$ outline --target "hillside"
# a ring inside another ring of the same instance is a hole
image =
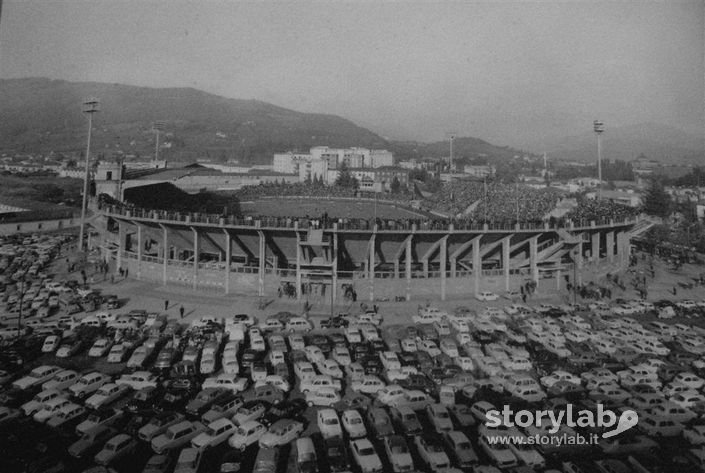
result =
[[[86,97],[94,96],[100,99],[102,111],[94,116],[93,148],[95,153],[121,150],[129,154],[153,155],[155,139],[151,128],[154,121],[165,120],[166,126],[161,142],[168,142],[170,147],[161,149],[160,154],[173,161],[190,161],[203,157],[225,160],[233,158],[243,163],[271,163],[272,153],[290,150],[306,150],[312,146],[354,146],[388,148],[400,159],[419,157],[440,157],[448,155],[448,142],[423,143],[411,142],[389,142],[372,132],[338,116],[297,112],[259,101],[230,99],[189,88],[160,89],[114,84],[70,82],[40,78],[0,80],[0,152],[82,152],[85,146],[87,122],[81,111],[81,103]],[[485,155],[492,157],[509,157],[518,153],[506,147],[498,147],[477,138],[458,138],[455,142],[455,155],[459,157]]]
[[[705,156],[705,137],[693,135],[673,127],[651,123],[644,123],[635,125],[611,128],[607,128],[602,139],[603,159],[629,161],[635,159],[638,155],[643,154],[649,158],[656,159],[666,164],[700,164]],[[597,152],[595,135],[590,132],[583,135],[568,137],[545,144],[550,156],[567,160],[586,161],[595,161]]]
[[[217,159],[235,158],[245,162],[271,160],[272,153],[292,149],[306,149],[314,145],[386,147],[386,141],[374,133],[338,116],[301,113],[259,101],[230,99],[188,88],[156,89],[115,84],[79,83],[38,78],[0,80],[0,150],[17,152],[52,151],[62,152],[83,150],[86,142],[86,117],[81,114],[81,103],[86,97],[93,96],[100,98],[101,110],[94,118],[93,150],[121,150],[127,153],[152,154],[154,150],[154,136],[150,129],[155,120],[166,121],[164,141],[170,143],[171,148],[162,150],[162,154],[172,159],[191,160],[205,155]]]
[[[500,147],[489,143],[479,138],[467,137],[459,137],[454,140],[454,157],[459,159],[464,158],[475,158],[479,156],[487,156],[490,160],[499,159],[508,159],[523,152],[507,147]],[[404,159],[430,157],[440,158],[449,156],[449,140],[429,143],[411,142],[392,142],[389,149],[393,151],[397,157]]]

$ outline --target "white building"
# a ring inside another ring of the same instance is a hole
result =
[[[287,152],[288,153],[282,153],[274,154],[273,161],[272,171],[287,174],[299,174],[299,167],[301,163],[309,162],[313,159],[311,154]]]
[[[328,161],[324,159],[316,160],[306,161],[299,163],[298,168],[299,182],[306,182],[304,181],[320,178],[327,182],[329,178],[329,172]]]
[[[328,170],[336,170],[343,164],[350,168],[377,168],[393,165],[393,154],[386,150],[372,150],[365,148],[332,148],[324,146],[312,147],[309,153],[297,153],[291,152],[274,154],[272,168],[274,172],[299,175],[304,181],[308,176],[323,175],[325,179]]]
[[[495,168],[490,165],[465,165],[463,169],[464,173],[471,176],[481,178],[492,176],[495,172]]]

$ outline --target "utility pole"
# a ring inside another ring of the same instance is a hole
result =
[[[85,160],[84,184],[82,204],[80,225],[79,248],[82,252],[84,247],[85,220],[88,194],[89,170],[90,150],[92,127],[92,120],[93,114],[99,111],[100,102],[96,97],[87,98],[83,103],[83,113],[88,114],[88,129],[87,146]]]
[[[446,137],[449,141],[449,169],[448,171],[451,175],[453,171],[454,151],[454,141],[457,135],[455,131],[446,132]],[[442,165],[441,168],[442,170]]]
[[[156,137],[155,152],[155,156],[154,160],[156,165],[159,158],[159,144],[160,132],[164,130],[165,126],[165,122],[160,120],[154,122],[153,127]]]
[[[598,160],[597,164],[598,172],[598,199],[602,199],[602,169],[601,164],[602,160],[601,151],[601,135],[604,131],[604,123],[599,120],[595,120],[593,124],[594,126],[594,131],[597,137],[597,148]]]

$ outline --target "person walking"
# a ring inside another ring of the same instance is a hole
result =
[[[168,310],[169,302],[170,301],[166,300],[164,302],[164,311],[167,311]]]
[[[183,306],[184,305],[181,305],[179,310],[181,319],[183,319],[184,318],[184,314],[185,310]]]

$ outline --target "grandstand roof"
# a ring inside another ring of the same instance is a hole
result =
[[[222,175],[220,171],[199,166],[197,167],[188,167],[172,169],[167,169],[154,173],[137,177],[136,180],[172,180],[182,178],[188,175]]]

